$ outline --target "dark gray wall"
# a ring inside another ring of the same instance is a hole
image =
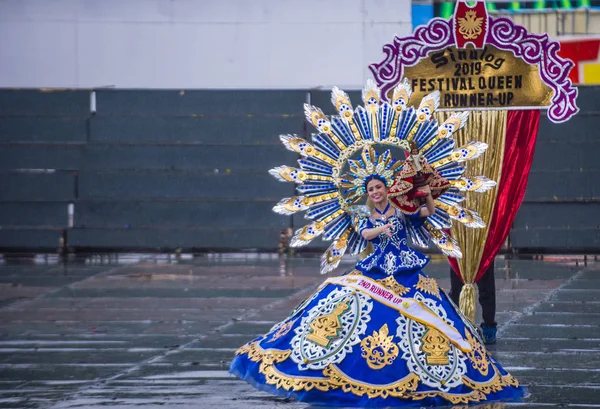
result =
[[[511,231],[510,238],[513,247],[524,249],[575,249],[600,252],[600,167],[599,163],[600,147],[600,87],[583,86],[579,88],[579,95],[577,103],[581,111],[567,123],[553,124],[544,117],[540,124],[535,154],[525,198]]]
[[[90,91],[0,90],[0,249],[55,249],[62,236],[73,249],[231,249],[248,248],[271,249],[276,247],[280,228],[305,224],[301,216],[288,217],[275,214],[270,209],[281,197],[293,195],[293,185],[278,182],[266,172],[273,166],[294,163],[298,156],[283,147],[277,138],[280,133],[304,133],[313,130],[304,122],[302,105],[307,97],[307,91],[172,91],[96,90],[96,114],[90,114]],[[513,247],[532,249],[599,249],[598,165],[596,160],[600,139],[595,131],[600,123],[599,88],[580,88],[579,105],[583,111],[566,124],[556,125],[542,120],[527,196],[511,233]],[[329,93],[311,91],[312,103],[331,113]],[[68,227],[68,204],[74,204],[74,225]],[[350,97],[358,101],[359,93],[354,91]]]

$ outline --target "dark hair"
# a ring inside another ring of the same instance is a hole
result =
[[[377,180],[381,181],[387,188],[387,182],[385,178],[377,174],[372,174],[365,179],[364,186],[365,192],[367,189],[368,183],[373,180]]]

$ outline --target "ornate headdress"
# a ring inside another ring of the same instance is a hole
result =
[[[340,114],[327,118],[319,108],[304,104],[306,119],[320,132],[312,135],[312,144],[295,135],[282,135],[280,139],[286,147],[302,156],[298,161],[300,168],[282,166],[269,170],[279,180],[297,183],[298,196],[283,199],[272,209],[277,213],[289,215],[301,211],[306,211],[305,217],[313,222],[296,231],[291,243],[292,247],[304,246],[322,234],[323,239],[333,241],[321,259],[321,272],[326,273],[337,267],[344,253],[358,254],[366,248],[367,242],[353,227],[356,218],[365,214],[361,207],[353,205],[365,195],[365,182],[371,175],[376,175],[391,185],[396,171],[404,162],[394,159],[389,149],[378,155],[373,146],[381,145],[410,150],[409,142],[415,143],[433,168],[449,181],[452,187],[435,201],[437,211],[417,228],[409,223],[408,232],[414,243],[424,246],[431,242],[441,249],[444,255],[462,257],[458,244],[442,230],[451,228],[451,218],[473,227],[484,227],[483,222],[474,211],[462,208],[459,204],[464,200],[464,191],[484,192],[496,184],[481,175],[468,179],[462,176],[466,168],[461,162],[479,157],[488,146],[475,141],[457,149],[452,135],[465,125],[469,112],[452,114],[440,127],[431,117],[439,105],[439,91],[425,96],[417,109],[408,106],[411,90],[408,80],[404,79],[393,91],[391,103],[380,101],[380,91],[372,80],[368,80],[362,94],[364,106],[353,107],[347,94],[336,87],[332,91],[332,102]],[[360,152],[356,160],[350,157]]]

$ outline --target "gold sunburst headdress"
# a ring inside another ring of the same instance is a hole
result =
[[[331,101],[339,114],[328,118],[319,108],[305,104],[305,117],[319,132],[312,135],[312,143],[294,135],[281,135],[280,139],[286,148],[303,156],[298,160],[299,168],[284,166],[273,168],[269,172],[279,180],[296,183],[297,196],[282,199],[273,209],[277,213],[289,215],[301,211],[306,211],[305,217],[313,222],[296,231],[290,245],[294,247],[304,246],[321,235],[324,240],[333,241],[321,259],[321,272],[326,273],[336,268],[345,253],[358,254],[366,248],[367,242],[354,228],[358,217],[365,217],[364,210],[354,205],[365,195],[365,180],[376,174],[390,186],[403,161],[394,159],[389,148],[379,155],[374,148],[378,145],[410,151],[409,141],[415,143],[433,168],[450,182],[451,187],[435,200],[436,212],[417,228],[408,222],[408,234],[416,245],[425,246],[432,242],[447,256],[462,257],[459,246],[444,230],[450,228],[453,219],[470,227],[484,227],[483,223],[477,213],[461,206],[465,191],[485,192],[496,184],[483,176],[467,178],[462,176],[466,168],[464,162],[479,157],[487,148],[486,144],[474,141],[456,149],[452,136],[467,123],[468,112],[454,113],[441,125],[430,118],[439,105],[439,91],[425,96],[417,109],[408,106],[412,91],[406,78],[394,89],[390,103],[380,100],[380,91],[373,80],[368,80],[362,94],[364,106],[353,107],[347,94],[334,86]]]

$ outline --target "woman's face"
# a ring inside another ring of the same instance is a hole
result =
[[[377,179],[373,179],[367,183],[367,193],[369,197],[373,203],[383,203],[387,201],[388,190],[384,183]]]

